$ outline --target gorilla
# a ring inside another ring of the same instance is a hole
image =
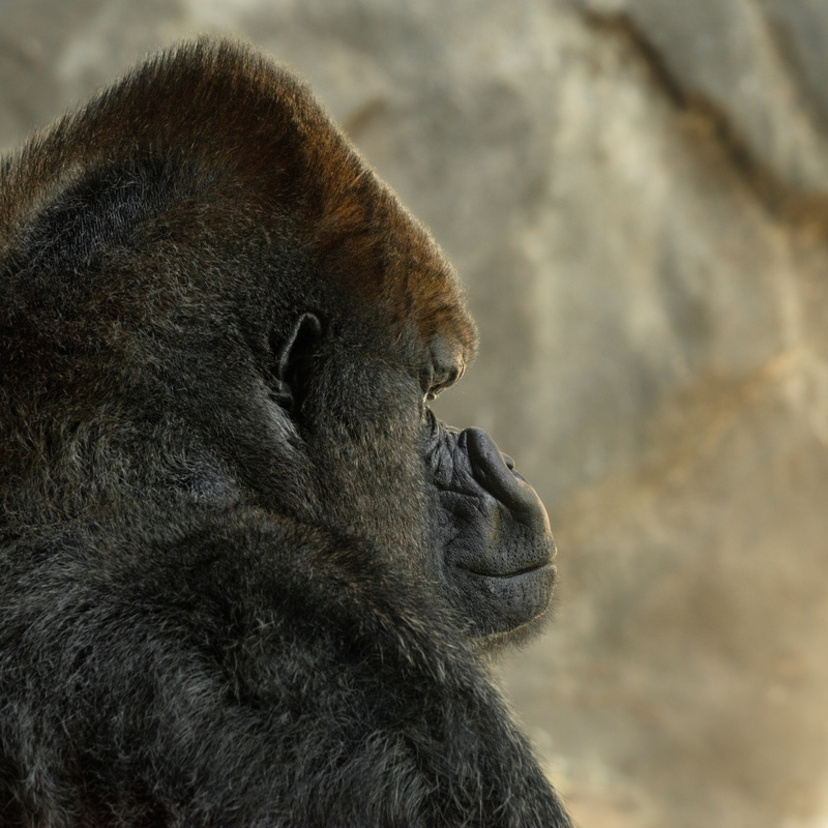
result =
[[[428,403],[460,378],[476,349],[476,333],[454,273],[427,231],[408,214],[294,76],[233,42],[200,40],[159,55],[32,140],[0,165],[0,823],[4,826],[327,826],[339,828],[446,826],[571,826],[571,822],[490,679],[490,654],[536,630],[547,611],[555,574],[548,518],[536,494],[483,431],[447,427],[434,416]]]

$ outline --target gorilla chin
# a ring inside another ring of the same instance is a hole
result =
[[[0,163],[0,824],[5,828],[164,828],[171,826],[394,828],[572,828],[567,813],[489,676],[487,655],[535,631],[547,612],[555,578],[554,543],[539,497],[484,432],[439,424],[427,404],[459,379],[475,354],[478,339],[456,274],[429,233],[406,211],[293,74],[234,42],[199,40],[152,58]]]

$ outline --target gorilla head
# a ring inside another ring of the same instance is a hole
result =
[[[546,611],[554,580],[552,537],[539,498],[483,431],[446,427],[429,410],[429,402],[463,375],[477,341],[454,274],[428,233],[406,212],[292,76],[234,45],[201,41],[153,60],[33,141],[3,165],[0,180],[0,497],[0,699],[0,816],[53,824],[150,824],[311,824],[322,808],[327,824],[426,825],[437,819],[470,825],[569,824],[473,654],[531,629]],[[211,758],[190,742],[195,733],[220,753]],[[422,721],[410,711],[421,701],[429,712]]]

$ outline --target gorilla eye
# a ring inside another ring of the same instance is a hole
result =
[[[433,366],[429,364],[421,369],[419,377],[419,384],[426,401],[431,401],[437,396],[434,392],[434,370]]]
[[[423,392],[425,402],[430,402],[436,399],[443,391],[456,383],[464,373],[464,366],[455,364],[450,367],[436,366],[430,364],[423,369],[420,374],[420,386]]]
[[[434,376],[431,388],[429,389],[430,399],[434,399],[441,393],[455,384],[462,376],[464,372],[464,366],[455,365],[446,371]]]
[[[433,401],[451,384],[437,383],[433,383],[424,390],[424,402],[428,403]]]

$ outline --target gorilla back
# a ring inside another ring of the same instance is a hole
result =
[[[547,609],[554,578],[554,549],[544,509],[531,488],[483,432],[446,428],[427,408],[431,399],[461,376],[475,349],[475,333],[452,271],[428,233],[404,211],[295,78],[233,44],[201,41],[157,57],[34,140],[0,166],[0,824],[6,826],[569,826],[569,820],[485,673],[482,654],[535,629]]]

